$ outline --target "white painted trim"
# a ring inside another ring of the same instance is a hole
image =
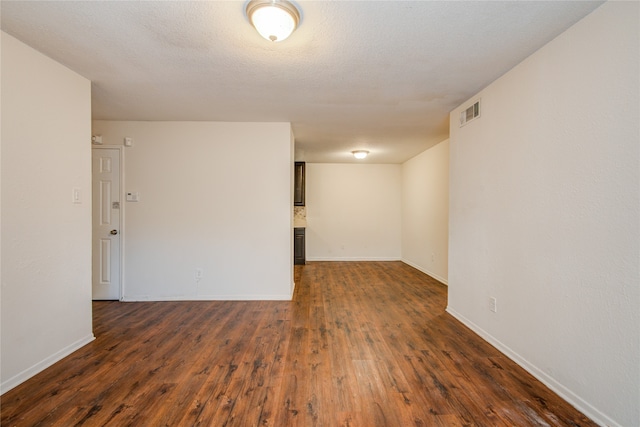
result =
[[[497,349],[506,356],[528,372],[573,406],[602,427],[623,427],[560,383],[552,377],[504,344],[477,325],[459,313],[447,306],[446,311],[455,318]]]
[[[166,296],[135,295],[126,297],[121,301],[126,302],[149,302],[172,301],[292,301],[293,292],[291,295],[200,295],[196,296],[192,295]]]
[[[311,262],[316,261],[401,261],[401,259],[397,257],[307,257],[306,260]]]
[[[94,335],[91,334],[73,343],[23,371],[5,381],[0,384],[0,394],[3,394],[26,381],[82,347],[89,343],[95,339]]]
[[[401,259],[402,262],[414,268],[431,277],[435,279],[443,284],[448,286],[448,280],[419,266],[419,265],[413,263],[405,259]]]
[[[126,237],[125,214],[126,205],[125,188],[125,169],[124,146],[116,145],[92,145],[92,149],[115,149],[119,151],[120,173],[120,207],[119,211],[120,237],[119,241],[120,263],[120,296],[119,300],[124,302],[125,280],[125,241]],[[93,220],[93,211],[92,209],[92,222]],[[93,232],[93,221],[92,223],[92,234]],[[92,235],[92,246],[93,244],[93,233]],[[92,174],[92,181],[93,179],[93,172]]]

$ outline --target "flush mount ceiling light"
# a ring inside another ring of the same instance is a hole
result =
[[[366,158],[369,153],[369,151],[363,150],[355,150],[357,151],[352,151],[353,156],[357,159],[362,159]]]
[[[291,3],[285,0],[252,0],[247,4],[246,9],[247,16],[260,35],[266,39],[274,42],[286,39],[296,28],[300,19],[300,15],[298,9]]]

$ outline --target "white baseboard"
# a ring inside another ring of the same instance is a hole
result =
[[[451,308],[447,307],[446,311],[474,332],[532,375],[573,406],[602,427],[624,427],[619,424],[584,400],[566,387],[534,365],[474,323],[462,315]]]
[[[406,264],[426,274],[431,277],[448,286],[448,280],[420,266],[405,259],[400,260]]]
[[[275,295],[271,294],[267,295],[205,295],[159,296],[137,295],[130,296],[126,296],[121,299],[122,302],[149,302],[172,301],[255,301],[263,300],[266,301],[291,301],[293,294],[293,289],[291,295]]]
[[[401,261],[401,259],[396,257],[307,257],[306,260],[311,262],[316,261],[320,262],[327,261],[325,262],[342,261],[346,262],[351,261]]]
[[[94,335],[91,334],[73,343],[39,362],[0,384],[0,394],[3,394],[24,382],[62,359],[95,339]]]

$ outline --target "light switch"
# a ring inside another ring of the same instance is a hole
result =
[[[72,193],[72,202],[75,204],[81,204],[82,202],[82,197],[81,190],[78,188],[73,188]]]
[[[131,137],[125,137],[124,140],[124,145],[127,147],[132,147],[133,141]]]

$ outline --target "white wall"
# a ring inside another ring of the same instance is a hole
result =
[[[446,284],[448,280],[448,243],[449,169],[449,140],[445,140],[404,163],[402,167],[402,261],[407,263]]]
[[[125,191],[140,192],[140,202],[124,202],[125,227],[123,236],[125,249],[124,300],[215,299],[290,299],[293,281],[292,232],[292,170],[291,127],[289,123],[154,122],[93,121],[93,133],[102,135],[104,144],[122,144],[124,136],[133,138],[133,147],[125,148]],[[198,283],[195,278],[195,268],[203,268],[203,277]]]
[[[460,129],[457,123],[462,106],[451,113],[449,311],[493,343],[602,425],[640,426],[640,309],[639,247],[640,235],[639,116],[639,2],[608,2],[483,90],[481,118]],[[488,298],[497,297],[497,314],[489,311]]]
[[[399,260],[401,256],[401,165],[377,164],[320,164],[306,163],[306,206],[307,218],[306,241],[306,260]]]
[[[91,233],[90,82],[6,34],[1,32],[2,117],[1,214],[2,293],[1,298],[1,391],[5,392],[92,340],[91,289]],[[72,204],[73,187],[82,191],[82,204]]]

